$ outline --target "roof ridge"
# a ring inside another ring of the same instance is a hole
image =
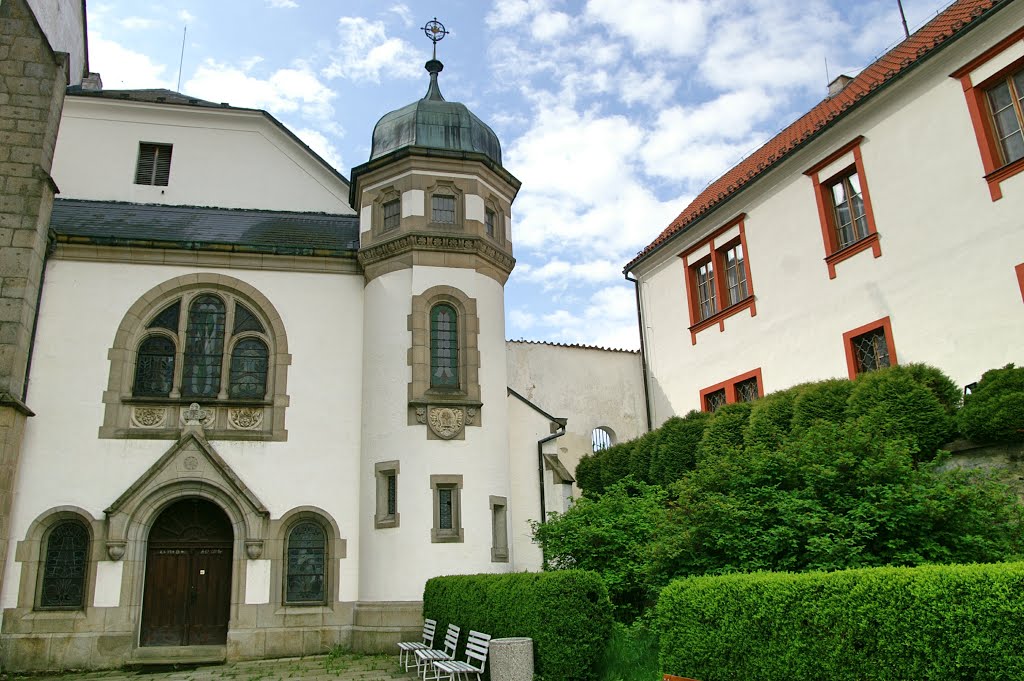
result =
[[[540,340],[514,339],[506,339],[506,343],[515,343],[545,345],[559,347],[586,349],[636,354],[640,351],[626,348],[619,348],[577,343],[564,343],[552,341]]]
[[[995,7],[1008,5],[1008,0],[956,0],[908,37],[895,45],[863,69],[838,94],[825,98],[703,189],[669,225],[624,267],[625,273],[663,245],[673,236],[689,227],[805,144],[809,142],[889,82],[982,17]]]
[[[134,206],[144,209],[163,209],[195,211],[200,210],[206,210],[220,212],[257,213],[268,215],[286,215],[319,216],[338,218],[350,218],[357,221],[359,217],[356,213],[330,213],[323,211],[294,211],[275,209],[247,208],[236,207],[204,206],[189,204],[175,204],[141,203],[128,201],[69,198],[61,198],[55,197],[55,202],[69,203],[73,202],[94,205]]]

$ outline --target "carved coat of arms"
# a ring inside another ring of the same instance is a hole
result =
[[[443,439],[451,439],[457,436],[462,432],[464,425],[464,413],[461,408],[438,407],[430,407],[428,410],[427,421],[430,428],[437,436]]]

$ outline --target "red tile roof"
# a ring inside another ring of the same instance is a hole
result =
[[[866,99],[873,93],[998,5],[1007,5],[1012,0],[957,0],[937,16],[862,71],[840,93],[821,102],[703,190],[669,226],[625,267],[626,272],[676,234],[684,230],[836,121],[855,105]]]

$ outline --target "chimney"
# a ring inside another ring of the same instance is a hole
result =
[[[828,86],[828,95],[830,98],[839,94],[854,78],[844,74],[841,74],[832,81]]]
[[[87,76],[82,80],[81,87],[83,91],[102,91],[102,81],[99,73],[95,72],[89,72]]]

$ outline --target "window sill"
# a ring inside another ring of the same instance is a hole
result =
[[[996,201],[1002,198],[1001,182],[1024,171],[1024,157],[1011,163],[1005,165],[987,174],[984,177],[989,187],[992,201]]]
[[[399,521],[400,514],[396,514],[392,516],[381,516],[375,517],[375,529],[385,529],[396,528],[400,526]]]
[[[124,404],[133,405],[176,405],[187,406],[193,403],[210,406],[226,406],[230,407],[237,406],[246,407],[273,406],[273,402],[265,399],[253,399],[235,398],[219,399],[215,397],[183,397],[173,398],[154,396],[122,396],[121,400]]]
[[[857,254],[870,248],[873,253],[875,259],[882,255],[878,233],[871,233],[865,237],[829,255],[825,259],[830,279],[836,279],[836,274],[835,265]]]
[[[719,327],[720,331],[724,331],[724,320],[746,309],[750,309],[750,316],[756,316],[756,309],[755,300],[753,294],[738,302],[704,319],[689,327],[691,335],[692,344],[696,345],[696,334],[705,329],[717,324]]]

